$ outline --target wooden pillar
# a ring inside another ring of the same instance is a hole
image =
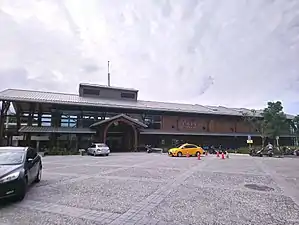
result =
[[[134,131],[134,147],[133,151],[137,151],[138,142],[138,138],[137,131],[136,127],[132,125],[132,127]]]
[[[2,101],[2,106],[0,114],[0,146],[4,145],[3,144],[4,138],[4,123],[7,115],[7,111],[8,111],[10,106],[10,102],[8,101]]]
[[[41,104],[38,104],[38,127],[41,127],[42,125],[42,109]]]
[[[77,126],[78,128],[82,128],[83,126],[83,112],[81,109],[80,114],[81,115],[77,116]]]
[[[35,109],[35,105],[36,105],[35,103],[31,103],[30,106],[28,118],[27,126],[32,126],[33,120]],[[28,133],[26,135],[26,145],[29,146],[30,146],[31,139],[31,135],[32,134]]]
[[[19,132],[19,130],[21,127],[21,114],[22,114],[20,106],[17,106],[16,109],[16,118],[17,128],[17,132]]]

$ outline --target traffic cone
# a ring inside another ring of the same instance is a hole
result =
[[[220,158],[225,159],[225,156],[223,151],[222,153],[222,157]]]
[[[217,153],[217,157],[219,157],[219,151],[217,151],[216,155]]]
[[[199,152],[198,156],[198,160],[201,160],[201,154]]]

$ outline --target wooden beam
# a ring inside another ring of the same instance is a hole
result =
[[[18,104],[16,107],[16,115],[17,129],[17,133],[21,127],[21,113],[22,115],[21,111],[21,108]]]
[[[2,106],[0,114],[0,146],[4,145],[3,144],[4,136],[4,124],[6,117],[8,111],[10,106],[10,102],[8,101],[2,101]]]
[[[42,106],[39,102],[38,107],[38,127],[41,127],[42,123]]]
[[[31,103],[30,105],[30,109],[28,117],[27,125],[30,126],[32,126],[33,118],[36,106],[36,103]],[[30,132],[29,134],[28,132],[26,135],[26,142],[27,146],[30,146],[31,136]]]

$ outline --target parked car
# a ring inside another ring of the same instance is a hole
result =
[[[25,197],[28,186],[35,182],[40,182],[42,173],[42,164],[41,157],[37,153],[37,152],[34,148],[26,147],[0,147],[0,199],[9,198],[13,198],[16,200],[21,200]]]
[[[181,145],[177,147],[169,149],[168,151],[168,155],[171,156],[179,156],[177,157],[187,156],[188,153],[191,156],[198,156],[200,153],[201,155],[205,154],[205,151],[200,147],[196,145],[192,144],[190,144],[186,143],[186,144]]]
[[[108,156],[110,154],[110,150],[108,146],[106,144],[102,143],[93,143],[87,150],[87,154],[89,155],[98,156],[96,155],[101,155]]]
[[[158,152],[159,153],[163,153],[163,149],[161,148],[154,148],[150,145],[146,145],[146,152],[149,153]]]

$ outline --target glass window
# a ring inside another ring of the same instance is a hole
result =
[[[103,143],[99,144],[97,144],[97,147],[107,147],[107,145]]]
[[[126,92],[128,93],[123,92],[122,94],[121,92],[121,97],[124,98],[136,99],[135,98],[135,93],[130,93]]]
[[[0,151],[0,165],[11,165],[20,164],[22,163],[24,159],[24,155],[25,155],[23,151]]]
[[[144,122],[148,127],[150,129],[161,129],[161,116],[159,115],[146,115],[144,118]]]
[[[100,94],[100,90],[96,89],[83,89],[83,95],[92,95],[99,96]]]
[[[96,145],[94,144],[89,147],[91,148],[96,148]]]
[[[160,115],[157,115],[153,116],[154,123],[155,122],[161,122],[161,116]]]
[[[196,148],[196,146],[194,145],[188,145],[184,146],[184,148]]]
[[[37,151],[35,149],[31,148],[30,147],[27,151],[26,159],[34,159],[37,155]]]
[[[153,129],[161,129],[161,123],[153,123],[152,126]]]
[[[37,150],[33,148],[31,149],[32,151],[33,158],[37,157]]]

